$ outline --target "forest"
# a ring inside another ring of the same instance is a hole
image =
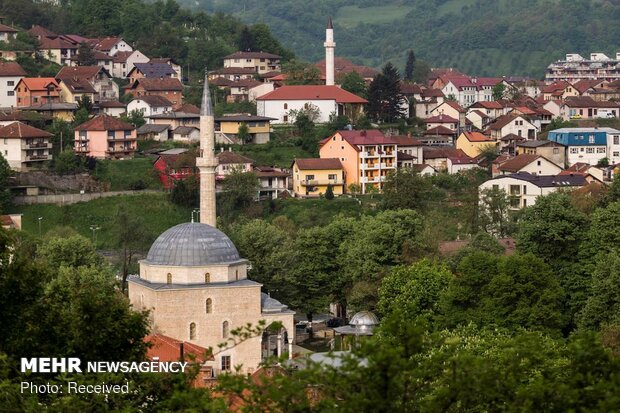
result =
[[[620,4],[615,1],[590,0],[390,0],[382,2],[347,0],[314,1],[286,0],[275,2],[264,0],[231,1],[227,0],[183,0],[184,4],[204,10],[230,12],[247,22],[262,22],[268,24],[279,39],[300,57],[314,62],[324,58],[323,41],[327,16],[334,17],[336,55],[378,68],[390,60],[400,68],[404,66],[407,50],[414,49],[418,58],[429,63],[431,67],[454,67],[472,75],[526,75],[541,78],[547,65],[569,53],[581,53],[585,55],[597,51],[615,55],[620,29],[616,23],[620,18]]]

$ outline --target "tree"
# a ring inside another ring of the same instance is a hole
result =
[[[617,251],[599,255],[597,264],[592,276],[592,281],[591,292],[588,297],[586,302],[578,317],[578,326],[583,329],[591,329],[598,330],[605,326],[614,325],[620,325],[620,256]]]
[[[239,126],[237,134],[237,137],[242,144],[248,143],[252,141],[252,136],[249,132],[249,128],[247,124],[248,123],[242,122]]]
[[[328,184],[325,194],[325,199],[328,200],[333,200],[334,198],[333,186],[330,184]]]
[[[126,113],[121,116],[121,120],[122,120],[133,125],[134,127],[138,128],[144,125],[146,122],[142,111],[135,109],[127,113]]]
[[[599,167],[608,167],[609,165],[609,159],[606,157],[604,157],[599,160],[596,166]]]
[[[126,288],[126,281],[135,259],[136,254],[147,251],[153,240],[153,235],[147,228],[141,216],[135,214],[131,214],[124,206],[120,206],[117,210],[112,230],[115,246],[120,249],[121,272],[122,280],[121,287],[124,292]]]
[[[84,169],[81,158],[77,156],[73,150],[67,149],[69,150],[64,150],[58,154],[54,160],[54,170],[58,175],[62,175],[75,174],[83,171]]]
[[[95,58],[94,53],[91,46],[87,42],[83,42],[78,46],[77,57],[77,62],[78,66],[89,66],[96,65],[97,62]]]
[[[8,163],[2,154],[0,152],[0,212],[4,212],[10,204],[11,194],[9,189],[10,179],[13,173]]]
[[[64,238],[52,238],[47,240],[38,248],[37,252],[41,259],[45,261],[49,268],[57,270],[62,267],[101,267],[103,263],[103,259],[97,252],[94,245],[87,239],[79,234]]]
[[[256,41],[253,35],[248,26],[244,26],[240,33],[238,43],[238,49],[242,51],[257,51],[256,45]]]
[[[502,237],[512,234],[510,206],[510,196],[504,190],[492,188],[490,189],[484,189],[480,191],[480,199],[479,218],[480,228],[489,234]]]
[[[340,76],[339,81],[341,88],[363,98],[367,98],[367,86],[364,78],[355,71],[350,72]]]
[[[405,99],[401,92],[400,85],[400,75],[397,70],[389,61],[384,67],[381,73],[374,78],[369,87],[368,94],[368,103],[367,108],[368,116],[378,121],[392,122],[406,115],[403,107]]]
[[[389,174],[383,186],[383,207],[386,209],[411,209],[420,210],[424,208],[427,200],[428,194],[431,188],[430,181],[411,168],[403,168]]]
[[[199,207],[199,183],[194,177],[190,177],[187,179],[181,179],[174,181],[172,189],[170,193],[170,201],[177,205],[188,207]]]
[[[492,96],[494,101],[502,100],[505,96],[506,91],[506,87],[503,82],[501,82],[492,87]]]
[[[221,195],[221,210],[225,211],[229,214],[243,209],[247,207],[253,202],[257,195],[259,185],[257,176],[253,172],[234,171],[227,175],[223,182],[223,192]]]
[[[89,120],[89,114],[88,110],[84,107],[83,107],[76,111],[74,118],[73,123],[74,126],[78,126],[84,123]]]
[[[293,60],[283,65],[282,70],[286,77],[285,82],[288,85],[316,85],[320,84],[320,70],[315,66],[309,63],[296,60]]]
[[[91,113],[93,109],[93,107],[92,103],[90,99],[87,95],[83,95],[78,101],[78,111],[84,108],[86,112]]]
[[[349,193],[353,194],[355,196],[360,194],[361,192],[361,187],[359,184],[353,183],[349,185],[347,189]]]
[[[415,65],[416,58],[413,50],[409,50],[407,57],[404,75],[404,79],[411,82],[413,81]]]

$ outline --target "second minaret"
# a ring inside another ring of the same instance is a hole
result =
[[[334,56],[336,43],[334,41],[333,25],[331,17],[329,16],[326,31],[326,40],[324,44],[325,49],[326,53],[325,63],[326,85],[335,85],[335,67]]]
[[[215,178],[215,171],[218,164],[218,160],[215,156],[214,149],[215,141],[214,118],[214,113],[211,101],[207,75],[205,74],[201,107],[200,120],[200,146],[199,155],[196,160],[196,166],[198,167],[200,176],[200,190],[199,194],[200,202],[200,222],[216,227],[216,201]]]

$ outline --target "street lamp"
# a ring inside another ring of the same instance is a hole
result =
[[[95,225],[91,225],[90,228],[92,232],[92,242],[95,247],[96,245],[96,231],[100,229],[101,228]]]
[[[39,236],[41,236],[41,225],[43,217],[38,217],[38,222]]]

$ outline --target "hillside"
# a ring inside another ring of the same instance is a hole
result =
[[[222,11],[232,13],[246,22],[263,22],[269,25],[275,36],[299,56],[312,61],[318,60],[324,55],[322,46],[326,18],[331,14],[334,18],[337,54],[368,65],[379,66],[389,59],[403,68],[406,50],[413,48],[418,58],[427,61],[433,66],[452,66],[469,73],[480,75],[500,75],[509,74],[541,77],[548,63],[570,52],[587,53],[598,51],[615,54],[620,36],[620,1],[616,0],[386,0],[382,2],[367,0],[318,0],[309,2],[300,0],[280,0],[276,2],[268,0],[181,0],[185,5],[211,11]]]

